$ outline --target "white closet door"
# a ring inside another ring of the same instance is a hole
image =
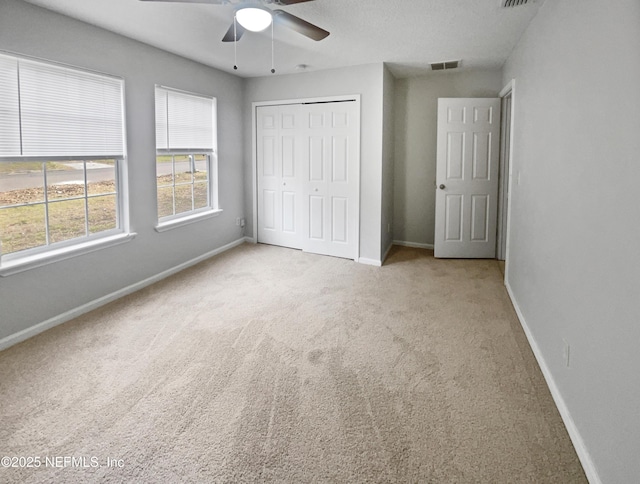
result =
[[[301,171],[302,161],[302,141],[299,134],[303,120],[300,105],[285,105],[283,106],[261,106],[257,108],[257,171],[258,193],[258,242],[299,249],[303,248],[302,175]]]
[[[303,166],[304,190],[303,208],[306,215],[304,250],[315,253],[353,259],[357,258],[357,249],[359,198],[359,117],[358,104],[354,102],[334,102],[304,105],[303,150]]]
[[[354,259],[358,257],[359,201],[359,159],[360,125],[359,102],[349,101],[306,104],[263,106],[257,107],[256,128],[258,211],[258,242],[302,249],[308,252]]]

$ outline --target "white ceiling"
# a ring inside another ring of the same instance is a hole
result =
[[[461,68],[497,68],[502,65],[544,0],[530,0],[525,6],[502,8],[499,0],[317,0],[280,8],[330,31],[331,35],[322,41],[316,42],[283,27],[275,27],[275,65],[277,74],[296,73],[296,65],[307,64],[309,71],[380,62],[387,63],[396,77],[406,77],[427,73],[431,62],[462,59]],[[234,71],[234,44],[220,42],[233,20],[233,6],[184,3],[172,3],[131,0],[25,0],[32,3],[211,66],[244,77],[271,76],[270,29],[260,33],[247,32],[237,46],[238,71]]]

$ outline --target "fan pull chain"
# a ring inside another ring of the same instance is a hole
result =
[[[271,25],[271,48],[272,52],[271,61],[271,73],[274,74],[276,73],[274,64],[275,63],[274,58],[274,23],[272,20]]]
[[[238,70],[237,61],[237,23],[236,16],[234,13],[234,67],[233,65],[234,70]]]

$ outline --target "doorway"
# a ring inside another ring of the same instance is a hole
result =
[[[515,80],[513,80],[500,92],[501,104],[501,129],[499,183],[497,236],[496,241],[496,258],[500,261],[506,261],[508,252],[509,228],[509,210],[510,204],[512,153],[512,136]]]

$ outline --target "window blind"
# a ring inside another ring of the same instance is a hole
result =
[[[3,82],[3,91],[0,95],[0,115],[3,132],[8,125],[12,134],[1,138],[0,144],[1,156],[119,156],[124,156],[123,111],[122,100],[123,82],[119,79],[70,68],[30,60],[0,56],[0,76]],[[10,85],[9,92],[4,92],[4,76],[14,77],[10,70],[16,65],[16,79],[15,90]],[[20,110],[14,109],[17,101]]]
[[[191,151],[209,151],[215,149],[214,124],[214,99],[176,91],[161,87],[156,87],[155,97],[156,101],[156,146],[158,150]]]
[[[18,73],[18,64],[17,59],[0,55],[0,156],[19,156],[21,152],[19,104]]]

